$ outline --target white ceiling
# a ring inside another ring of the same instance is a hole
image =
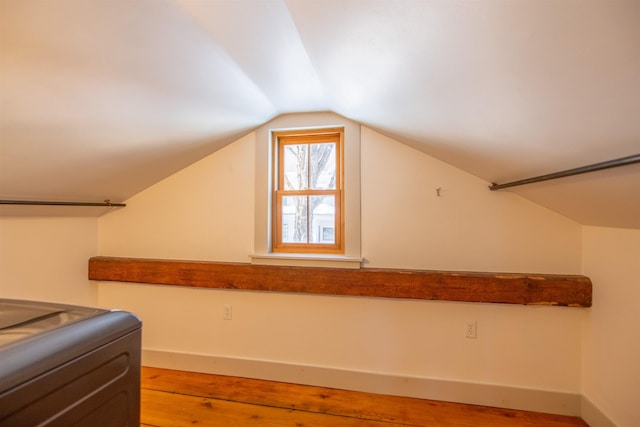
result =
[[[493,183],[511,181],[640,153],[640,1],[592,0],[467,0],[322,0],[0,0],[0,195],[2,199],[123,200],[284,112],[335,111]],[[640,166],[636,165],[501,191],[512,191],[587,225],[640,228]]]

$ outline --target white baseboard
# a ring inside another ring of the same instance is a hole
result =
[[[327,367],[291,364],[271,361],[174,352],[160,350],[144,349],[141,362],[146,366],[243,377],[376,393],[488,406],[574,416],[581,416],[581,406],[584,398],[579,394],[533,389],[416,377],[408,377],[360,371],[346,370]]]
[[[586,396],[582,395],[581,398],[581,416],[584,421],[591,427],[617,427],[615,423],[609,418],[590,400]]]

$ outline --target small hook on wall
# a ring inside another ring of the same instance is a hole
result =
[[[443,188],[440,187],[436,188],[436,194],[439,198],[441,195],[441,193],[442,189]]]

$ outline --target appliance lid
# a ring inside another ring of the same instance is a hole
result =
[[[14,304],[8,304],[4,302],[0,302],[0,329],[6,329],[30,323],[36,321],[45,319],[49,317],[54,316],[65,311],[46,307],[25,306],[21,307]]]
[[[105,312],[106,310],[68,305],[5,299],[0,299],[0,346],[8,344],[44,332]]]
[[[25,383],[36,377],[100,349],[106,348],[113,343],[133,334],[141,338],[141,321],[134,314],[123,311],[92,308],[41,302],[0,299],[0,312],[4,328],[0,328],[0,396],[6,391]]]

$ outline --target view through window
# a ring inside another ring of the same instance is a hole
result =
[[[320,129],[294,132],[274,132],[274,139],[274,161],[274,218],[272,242],[274,252],[327,253],[343,253],[344,249],[343,215],[341,207],[344,195],[342,184],[342,161],[343,129]]]

